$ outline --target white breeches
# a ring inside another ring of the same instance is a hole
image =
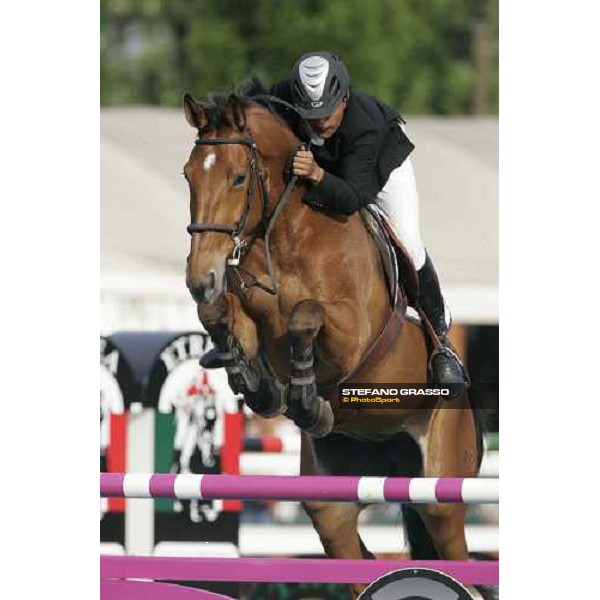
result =
[[[392,171],[387,182],[376,198],[376,203],[389,219],[397,235],[409,254],[417,270],[421,269],[425,262],[426,258],[425,248],[420,235],[419,208],[419,200],[416,182],[411,158],[409,156],[401,166]]]

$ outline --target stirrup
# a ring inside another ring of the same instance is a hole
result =
[[[450,347],[446,346],[442,340],[438,337],[440,340],[441,345],[433,350],[430,357],[428,364],[429,371],[432,371],[433,367],[433,362],[434,358],[441,354],[453,359],[457,362],[461,369],[465,378],[465,382],[468,378],[468,376],[462,362],[459,357]]]

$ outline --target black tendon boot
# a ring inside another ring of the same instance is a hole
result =
[[[468,377],[465,369],[447,337],[448,327],[445,317],[445,307],[436,271],[430,258],[427,254],[425,263],[418,273],[420,292],[419,303],[429,320],[442,344],[441,348],[434,349],[430,361],[430,366],[433,382],[442,386],[450,386],[453,391],[452,396],[459,396],[468,382]]]
[[[291,354],[291,360],[292,372],[288,386],[287,404],[288,408],[285,414],[301,429],[312,436],[317,438],[324,437],[331,433],[334,423],[334,416],[330,404],[318,395],[315,374],[313,368],[313,346],[309,345],[304,347],[297,343],[292,343]]]

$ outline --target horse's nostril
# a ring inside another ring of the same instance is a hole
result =
[[[210,301],[215,296],[217,280],[215,271],[211,270],[204,278],[203,282],[189,287],[192,296],[197,303],[202,303]]]
[[[197,303],[201,303],[204,302],[205,298],[205,294],[206,290],[204,285],[197,285],[199,286],[192,287],[190,288],[190,292],[193,298]]]
[[[205,285],[207,289],[212,290],[215,288],[216,284],[216,275],[215,271],[211,270],[208,274],[205,281]]]

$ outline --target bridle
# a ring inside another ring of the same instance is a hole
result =
[[[278,217],[291,197],[291,193],[297,181],[297,176],[291,176],[271,216],[268,191],[265,184],[266,175],[260,169],[257,145],[252,137],[220,138],[203,138],[199,135],[195,141],[195,145],[215,146],[220,145],[244,145],[249,151],[249,163],[248,168],[249,178],[245,204],[240,220],[234,225],[227,225],[215,223],[191,223],[186,227],[189,234],[208,232],[215,232],[229,235],[235,244],[232,253],[227,259],[227,266],[231,267],[238,276],[242,290],[252,287],[257,287],[272,295],[276,295],[278,287],[276,279],[273,272],[269,241],[271,231]],[[272,287],[264,284],[240,265],[241,256],[248,251],[262,228],[266,231],[264,236],[268,275]],[[261,220],[250,232],[244,232],[254,201],[255,182],[258,182],[261,201]],[[294,107],[286,102],[271,96],[258,96],[251,99],[265,99],[282,104],[293,110],[304,120]],[[301,144],[293,150],[292,157],[302,147],[310,147],[310,142]],[[251,280],[249,284],[245,282],[242,272],[249,276]]]
[[[229,266],[237,266],[243,250],[248,243],[241,238],[247,223],[254,200],[255,181],[258,181],[262,205],[260,225],[269,221],[269,199],[266,187],[264,174],[260,172],[258,160],[258,150],[253,138],[204,138],[198,137],[195,141],[195,145],[205,145],[209,146],[220,145],[242,145],[248,148],[250,152],[248,189],[244,208],[239,222],[235,226],[213,223],[190,223],[187,228],[188,234],[200,233],[209,231],[222,233],[230,235],[234,243],[234,249],[231,257],[226,261]],[[254,238],[257,227],[247,235]]]

